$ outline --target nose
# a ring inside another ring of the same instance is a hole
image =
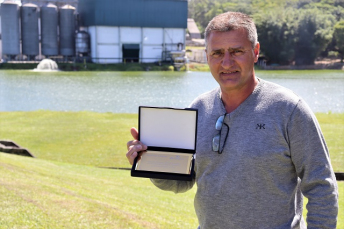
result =
[[[226,51],[221,62],[222,67],[226,69],[231,67],[232,66],[234,62],[234,58],[232,56],[229,51]]]

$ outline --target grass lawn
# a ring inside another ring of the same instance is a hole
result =
[[[34,111],[32,112],[0,112],[0,140],[12,140],[21,146],[28,149],[38,158],[56,161],[85,165],[104,167],[114,167],[129,168],[126,157],[125,158],[126,146],[126,142],[131,139],[130,131],[130,127],[134,126],[138,127],[137,114],[120,114],[106,113],[84,112],[64,112],[42,111]],[[332,113],[328,114],[316,114],[322,129],[329,148],[332,164],[336,172],[344,172],[344,114]]]
[[[196,188],[185,193],[176,195],[171,192],[162,191],[154,187],[148,179],[130,177],[129,171],[97,168],[89,166],[77,165],[0,153],[0,198],[1,202],[0,213],[0,228],[113,228],[197,228],[197,220],[193,206],[193,200]],[[344,228],[344,212],[340,210],[339,215],[338,228]],[[344,182],[338,182],[340,193],[344,193]],[[340,206],[344,206],[344,197],[340,195]]]
[[[96,167],[129,167],[125,157],[126,143],[131,138],[129,130],[131,126],[137,126],[137,114],[123,114],[84,112],[65,112],[35,111],[33,112],[0,112],[0,140],[12,140],[23,147],[28,149],[37,157],[36,159],[0,153],[0,228],[197,228],[197,221],[193,206],[193,200],[195,193],[195,188],[186,193],[176,195],[170,192],[161,191],[153,186],[148,179],[132,178],[127,170],[102,169]],[[338,172],[343,172],[344,154],[344,114],[316,114],[322,129],[329,148],[334,169]],[[344,182],[338,182],[340,195],[340,207],[344,206]],[[344,211],[340,208],[338,228],[344,228]]]
[[[193,206],[193,200],[195,193],[195,188],[188,192],[176,195],[171,192],[162,191],[153,186],[148,179],[130,177],[129,171],[123,170],[104,169],[86,166],[64,163],[0,153],[0,228],[83,228],[169,228],[173,229],[180,228],[197,228],[197,221]]]
[[[316,115],[319,122],[328,146],[330,154],[332,166],[336,172],[344,172],[344,118],[344,114],[340,114],[336,113],[332,114],[326,114],[320,113]]]
[[[85,165],[105,167],[129,167],[125,156],[126,148],[126,142],[132,138],[130,134],[130,127],[137,126],[137,115],[131,114],[98,113],[90,112],[62,112],[40,111],[32,112],[0,112],[0,140],[12,140],[22,147],[27,149],[38,158],[56,161]]]

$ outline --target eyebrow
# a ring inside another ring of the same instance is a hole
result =
[[[240,50],[246,49],[244,47],[240,46],[239,47],[229,48],[227,50],[231,51]],[[210,50],[210,52],[213,52],[222,51],[226,49],[220,48],[216,49]]]
[[[242,46],[238,46],[240,47],[230,48],[227,50],[235,50],[246,49]]]

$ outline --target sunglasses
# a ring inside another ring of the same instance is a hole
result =
[[[212,149],[214,152],[218,152],[218,154],[222,154],[224,148],[229,132],[229,127],[224,121],[226,114],[225,114],[221,116],[217,119],[215,126],[215,129],[219,131],[217,135],[213,138],[212,145]],[[226,130],[225,139],[223,143],[222,147],[220,147],[221,143],[221,138],[222,134],[223,126],[226,126]]]

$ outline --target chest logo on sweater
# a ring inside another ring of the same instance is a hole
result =
[[[265,129],[265,124],[257,124],[256,127],[256,129]]]

